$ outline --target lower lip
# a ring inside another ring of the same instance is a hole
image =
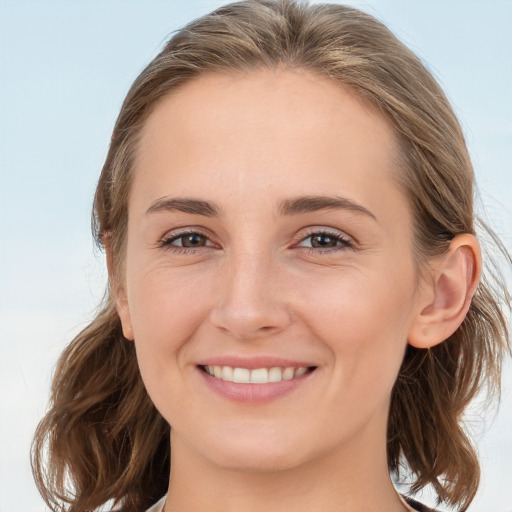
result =
[[[263,384],[237,383],[226,381],[212,376],[198,367],[197,370],[208,387],[216,393],[228,399],[239,402],[258,405],[270,402],[291,392],[307,382],[311,377],[315,373],[316,369],[296,378]]]

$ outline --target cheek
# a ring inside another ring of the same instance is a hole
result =
[[[329,331],[333,338],[340,336],[352,338],[358,346],[362,341],[372,343],[372,338],[367,335],[372,332],[384,337],[403,334],[407,327],[413,301],[413,293],[411,293],[411,280],[408,276],[400,275],[395,269],[391,271],[367,271],[341,272],[335,276],[328,276],[324,279],[309,280],[307,285],[299,294],[303,299],[304,312],[310,311],[309,317],[313,320],[318,317],[318,325]]]
[[[302,294],[304,301],[303,311],[310,330],[329,350],[334,363],[333,367],[337,377],[343,380],[343,386],[353,386],[367,391],[374,390],[376,386],[383,386],[388,390],[393,384],[404,355],[410,323],[412,318],[413,295],[411,291],[411,280],[406,271],[400,275],[395,269],[393,272],[359,273],[340,275],[338,280],[331,280],[328,286],[320,280],[314,281]]]
[[[170,364],[179,364],[184,361],[188,342],[208,314],[208,305],[212,300],[212,296],[215,292],[215,286],[208,271],[200,272],[196,269],[170,268],[168,264],[160,264],[133,266],[128,271],[128,299],[141,371],[149,364],[162,368]]]
[[[132,272],[131,288],[129,286],[129,300],[139,369],[147,390],[154,404],[166,418],[172,418],[182,410],[188,407],[191,399],[191,391],[182,377],[191,370],[185,363],[191,359],[187,355],[190,345],[190,341],[205,318],[205,298],[209,295],[204,289],[204,276],[195,276],[190,272],[175,272],[163,266],[146,269],[141,273]]]

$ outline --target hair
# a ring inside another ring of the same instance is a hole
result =
[[[118,117],[94,199],[93,232],[99,247],[110,246],[115,267],[101,308],[92,322],[73,340],[60,357],[53,380],[50,409],[37,428],[32,451],[33,472],[41,494],[52,511],[86,512],[96,510],[109,501],[127,512],[144,510],[166,493],[169,480],[170,451],[169,426],[151,402],[139,373],[134,346],[124,338],[115,306],[115,281],[121,279],[127,227],[127,206],[138,138],[144,123],[161,98],[206,72],[247,73],[260,68],[302,69],[336,81],[379,110],[392,123],[401,149],[400,181],[411,204],[415,224],[414,249],[419,264],[446,251],[451,240],[460,233],[476,233],[473,208],[474,176],[462,130],[441,88],[419,59],[378,20],[354,8],[328,4],[310,5],[289,0],[249,0],[230,4],[194,21],[176,33],[137,78],[128,93]],[[462,422],[464,409],[482,388],[499,393],[501,360],[510,347],[505,310],[510,304],[510,297],[489,257],[486,271],[475,293],[468,314],[458,330],[444,342],[427,351],[408,346],[392,393],[387,436],[387,452],[389,472],[410,477],[411,494],[431,484],[441,501],[464,512],[476,493],[479,481],[479,461]],[[510,263],[510,257],[491,230],[487,230]]]

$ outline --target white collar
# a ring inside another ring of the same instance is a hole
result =
[[[166,495],[165,495],[156,503],[148,509],[147,510],[146,512],[162,512],[165,502],[166,498]]]

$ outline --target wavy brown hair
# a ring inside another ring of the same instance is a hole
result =
[[[134,82],[122,106],[96,192],[93,214],[93,231],[99,246],[110,245],[115,269],[101,309],[92,322],[70,344],[59,359],[53,382],[50,409],[39,425],[33,445],[32,460],[36,482],[47,504],[53,511],[90,512],[109,502],[127,512],[143,511],[166,492],[169,479],[169,427],[147,395],[140,376],[133,344],[124,338],[115,306],[114,288],[116,280],[121,279],[127,227],[127,205],[138,137],[146,120],[161,98],[206,72],[246,73],[260,67],[303,69],[331,79],[348,88],[384,114],[393,125],[401,147],[400,182],[408,195],[415,222],[415,250],[419,267],[431,257],[443,253],[456,234],[475,233],[473,172],[462,130],[442,90],[420,60],[381,23],[363,12],[341,5],[309,5],[292,1],[251,0],[230,4],[196,20],[177,32]],[[408,347],[393,391],[388,426],[388,466],[397,475],[404,469],[412,477],[411,493],[431,484],[441,501],[464,512],[478,489],[479,465],[475,451],[462,425],[463,411],[482,388],[498,392],[502,356],[510,348],[505,311],[511,298],[488,258],[487,273],[481,281],[464,322],[449,339],[428,351]],[[510,257],[495,236],[494,241],[511,264]]]

